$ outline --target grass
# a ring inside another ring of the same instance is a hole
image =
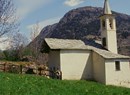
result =
[[[106,86],[102,84],[94,82],[86,81],[69,81],[65,80],[63,81],[59,80],[49,79],[43,77],[30,75],[20,75],[16,74],[0,73],[0,95],[130,95],[130,89],[128,88],[118,87],[110,86]]]

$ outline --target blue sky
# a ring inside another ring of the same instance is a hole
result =
[[[30,27],[32,27],[32,25],[38,22],[40,23],[40,26],[41,28],[47,26],[45,25],[50,25],[57,22],[63,17],[65,13],[72,9],[74,9],[80,7],[88,6],[103,7],[104,0],[13,0],[15,1],[15,5],[17,9],[17,14],[20,19],[20,32],[25,35],[29,38],[30,32]],[[128,14],[130,15],[130,8],[129,3],[130,5],[130,0],[109,0],[110,4],[112,10],[123,13]]]
[[[69,11],[72,9],[78,8],[79,7],[90,6],[99,7],[103,7],[104,3],[104,0],[14,0],[15,4],[15,6],[17,10],[16,14],[19,19],[20,25],[20,32],[27,37],[30,38],[30,33],[31,29],[30,29],[35,23],[39,22],[41,29],[46,26],[49,25],[56,23]],[[109,0],[110,4],[112,10],[123,13],[130,15],[130,0]],[[7,43],[1,43],[0,45],[0,49],[5,49]],[[0,40],[3,39],[5,38],[0,38]]]

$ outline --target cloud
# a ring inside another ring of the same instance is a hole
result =
[[[17,14],[21,19],[25,17],[30,13],[37,10],[39,8],[51,1],[52,0],[19,0],[15,1],[15,3],[17,7]]]
[[[84,2],[86,0],[67,0],[63,3],[66,5],[71,7],[76,6]]]
[[[62,18],[60,17],[54,17],[56,18],[51,18],[40,22],[38,23],[39,27],[39,33],[45,26],[54,24],[55,23],[60,22],[58,21]],[[36,24],[30,24],[32,25],[28,25],[27,28],[27,29],[31,30]]]

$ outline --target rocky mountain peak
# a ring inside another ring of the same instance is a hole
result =
[[[38,48],[42,48],[41,47],[42,42],[45,37],[57,38],[68,39],[80,39],[85,41],[86,40],[92,41],[92,44],[94,40],[100,40],[100,23],[99,18],[102,14],[103,13],[103,9],[99,7],[95,7],[87,6],[86,7],[82,7],[80,8],[74,9],[65,14],[63,18],[59,21],[59,23],[45,27],[38,36],[33,42],[31,42],[29,46],[33,46],[34,44],[34,43],[38,42]],[[130,55],[130,16],[125,14],[119,13],[113,11],[114,16],[115,14],[116,19],[118,43],[118,49],[120,54],[129,55]]]

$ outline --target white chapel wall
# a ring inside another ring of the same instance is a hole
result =
[[[87,79],[91,79],[92,77],[92,60],[91,51],[83,50],[61,50],[60,53],[61,62],[59,63],[61,63],[62,79],[72,80]]]
[[[106,84],[108,85],[112,85],[123,86],[130,87],[130,66],[129,59],[114,59],[110,60],[106,60],[106,65],[105,63],[106,71]],[[115,65],[115,61],[120,61],[120,69],[121,70],[117,71]]]
[[[110,29],[108,33],[107,31],[107,36],[109,40],[107,41],[108,45],[107,47],[109,51],[110,50],[112,52],[117,54],[118,53],[117,48],[117,38],[116,31],[110,31]]]
[[[105,62],[104,58],[100,56],[100,55],[95,52],[93,52],[93,76],[94,80],[100,82],[100,83],[104,83],[105,85]]]
[[[48,64],[50,69],[54,70],[55,68],[56,70],[59,69],[60,71],[60,51],[58,50],[54,50],[56,51],[50,51],[49,56],[49,60]]]

